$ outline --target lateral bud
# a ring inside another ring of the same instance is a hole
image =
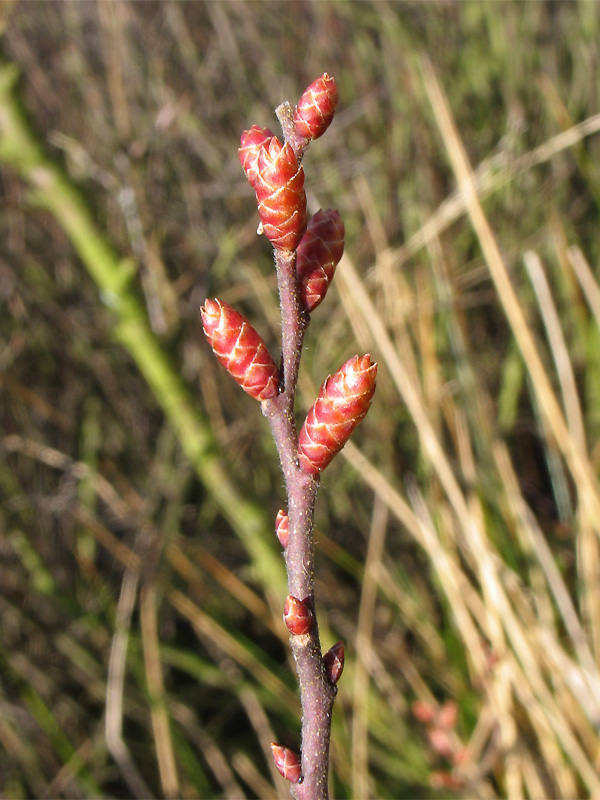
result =
[[[299,435],[298,444],[298,458],[301,469],[309,474],[318,475],[344,446],[351,434],[368,411],[375,389],[376,382],[377,364],[371,362],[370,355],[352,357],[336,372],[328,377],[321,387],[317,399],[309,412]]]
[[[297,249],[296,266],[301,302],[308,312],[312,312],[323,300],[343,253],[345,228],[337,210],[329,209],[325,211],[321,209],[310,220],[305,233]]]
[[[302,635],[306,634],[311,630],[313,623],[313,617],[311,612],[305,602],[297,598],[292,595],[288,595],[284,605],[284,621],[289,631],[294,635]]]
[[[339,680],[342,674],[344,666],[345,654],[344,645],[342,641],[338,641],[327,651],[323,657],[323,661],[327,675],[332,684],[336,684]]]
[[[206,300],[201,312],[205,335],[219,361],[242,388],[253,397],[261,401],[274,397],[279,392],[279,371],[263,340],[245,317],[224,301],[216,298]]]
[[[278,539],[283,548],[286,549],[289,541],[289,518],[287,513],[284,509],[280,509],[277,514],[275,524],[275,531]]]
[[[289,748],[275,743],[271,743],[272,753],[275,765],[278,771],[284,778],[292,783],[298,783],[301,778],[301,761],[299,755]]]
[[[296,133],[308,140],[314,140],[323,135],[331,123],[334,115],[338,99],[337,86],[334,78],[324,73],[308,86],[301,96],[294,112],[294,121]]]

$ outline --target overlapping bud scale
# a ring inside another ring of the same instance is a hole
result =
[[[306,209],[306,197],[304,189],[304,170],[298,164],[294,151],[289,143],[283,144],[273,135],[260,149],[256,163],[256,175],[254,185],[259,213],[263,231],[274,247],[280,249],[295,250],[299,244],[306,229],[307,222]]]
[[[274,135],[272,131],[268,128],[261,128],[254,124],[250,129],[243,132],[241,136],[238,152],[240,162],[250,184],[254,188],[256,177],[258,170],[258,156],[262,145],[267,144]]]
[[[289,748],[275,743],[271,743],[272,754],[276,768],[284,778],[292,783],[299,783],[301,776],[301,763],[299,755]]]
[[[308,86],[303,93],[294,111],[294,122],[296,133],[308,140],[313,140],[322,136],[329,126],[333,118],[338,100],[337,87],[334,78],[325,73]]]
[[[336,454],[341,450],[353,431],[368,411],[375,389],[377,365],[371,362],[370,355],[352,357],[335,373],[327,378],[321,387],[317,399],[309,412],[299,435],[298,446],[298,458],[301,469],[310,474],[317,475],[328,465]]]
[[[265,343],[246,318],[225,302],[217,298],[213,300],[207,299],[201,310],[204,332],[219,362],[225,367],[240,386],[253,397],[262,401],[275,396],[279,389],[279,371],[269,352]]]
[[[320,304],[324,298],[337,266],[343,254],[345,228],[337,210],[329,209],[325,211],[320,209],[310,220],[306,231],[297,249],[296,266],[301,301],[305,309],[310,312]]]

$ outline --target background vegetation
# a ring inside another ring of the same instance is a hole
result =
[[[104,2],[6,3],[0,8],[0,338],[0,793],[6,797],[284,797],[287,790],[270,764],[269,741],[298,745],[298,703],[281,614],[285,579],[272,524],[284,494],[275,453],[258,406],[218,367],[202,336],[198,309],[205,296],[219,295],[244,311],[273,346],[279,317],[269,246],[256,235],[256,207],[237,158],[238,134],[253,123],[276,126],[272,109],[326,70],[338,80],[341,101],[333,126],[305,157],[310,207],[338,207],[347,227],[346,256],[307,337],[299,415],[309,406],[322,379],[354,352],[369,352],[380,362],[377,401],[354,439],[324,475],[317,511],[318,598],[325,646],[344,638],[348,654],[333,721],[332,784],[335,797],[600,797],[600,494],[599,233],[600,169],[599,68],[600,6],[592,2],[484,3],[298,2],[156,3]]]

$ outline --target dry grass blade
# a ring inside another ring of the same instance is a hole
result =
[[[123,737],[123,696],[126,666],[126,655],[132,614],[134,609],[139,577],[134,573],[126,572],[123,580],[115,624],[115,632],[111,646],[108,670],[106,700],[106,745],[119,766],[124,778],[135,797],[146,798],[151,794],[133,760]]]
[[[367,797],[371,795],[368,777],[368,722],[369,674],[362,655],[372,647],[373,625],[377,587],[377,572],[383,556],[387,523],[387,509],[380,500],[375,504],[369,540],[358,618],[356,641],[357,658],[355,666],[353,688],[353,705],[354,709],[352,735],[352,784],[354,797]]]
[[[529,251],[524,254],[524,262],[536,295],[547,333],[556,368],[557,376],[560,382],[568,427],[575,443],[584,458],[587,449],[586,445],[584,423],[573,369],[565,340],[563,335],[557,310],[554,304],[551,291],[539,257],[535,252]]]
[[[472,171],[452,117],[447,101],[429,59],[423,55],[421,59],[421,66],[428,95],[461,190],[464,194],[469,216],[477,235],[506,316],[510,324],[530,374],[537,398],[548,424],[572,471],[576,481],[582,505],[587,509],[600,536],[600,496],[597,481],[588,461],[582,457],[568,429],[543,365],[520,303],[513,288],[494,236],[475,191]]]
[[[517,176],[551,160],[563,151],[572,148],[587,137],[600,132],[600,114],[595,114],[582,122],[554,136],[530,152],[511,161],[507,160],[506,154],[501,154],[479,164],[473,175],[473,187],[480,199],[484,199],[500,189]],[[468,212],[468,201],[462,190],[458,190],[450,195],[419,229],[401,246],[390,253],[391,264],[398,268],[437,238],[455,222]]]
[[[597,325],[600,326],[600,287],[594,274],[581,249],[576,246],[570,246],[567,251],[569,261],[581,286],[585,298],[595,318]]]
[[[146,582],[142,587],[140,593],[140,607],[141,629],[147,685],[150,699],[152,724],[163,794],[167,798],[180,796],[178,777],[166,705],[164,683],[159,644],[157,620],[157,593],[154,583]]]

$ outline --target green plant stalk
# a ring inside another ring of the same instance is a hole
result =
[[[55,164],[46,156],[19,103],[16,87],[19,72],[15,65],[0,65],[0,161],[15,169],[33,189],[32,200],[50,212],[61,226],[99,289],[102,300],[115,316],[114,336],[129,352],[175,431],[182,448],[203,484],[248,551],[256,578],[269,590],[284,595],[286,583],[285,572],[273,545],[263,536],[272,527],[263,510],[254,503],[241,496],[230,480],[220,459],[210,426],[195,406],[190,394],[148,323],[147,316],[133,286],[135,266],[131,259],[120,259],[95,224],[85,200]]]

